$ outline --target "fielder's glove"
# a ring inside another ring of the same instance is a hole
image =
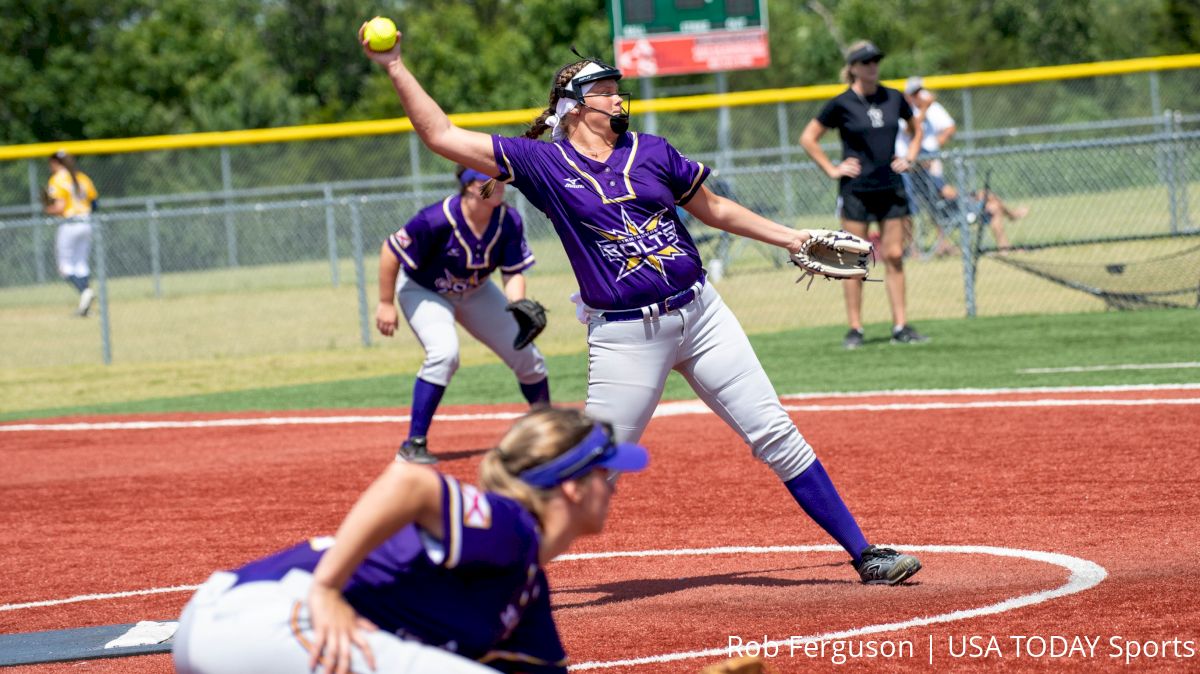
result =
[[[868,258],[873,254],[873,247],[870,242],[844,231],[820,230],[809,230],[811,237],[801,245],[800,251],[790,256],[790,261],[803,271],[796,283],[810,277],[809,287],[816,276],[822,276],[828,279],[865,279],[868,274]]]
[[[765,661],[757,657],[735,657],[722,662],[710,665],[700,670],[700,674],[773,674],[775,670],[767,665]]]
[[[544,330],[547,324],[546,310],[540,303],[529,299],[523,299],[507,304],[506,310],[512,313],[518,325],[518,334],[514,340],[513,347],[518,350],[525,348]]]

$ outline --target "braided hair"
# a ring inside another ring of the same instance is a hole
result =
[[[556,73],[552,84],[547,107],[534,121],[524,135],[528,138],[537,139],[550,127],[545,121],[549,116],[554,115],[560,97],[558,92],[567,86],[575,75],[591,62],[591,59],[585,59],[562,66]]]

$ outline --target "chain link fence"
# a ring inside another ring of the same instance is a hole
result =
[[[92,251],[93,281],[101,296],[95,321],[73,318],[74,291],[56,276],[53,247],[56,221],[41,216],[37,193],[48,177],[44,159],[0,161],[0,259],[0,362],[6,367],[122,361],[169,361],[351,348],[372,344],[377,262],[382,240],[420,209],[456,189],[450,164],[426,151],[412,132],[310,141],[80,156],[80,168],[94,179],[101,194]],[[937,87],[937,78],[925,79],[958,123],[958,134],[939,157],[953,199],[914,188],[916,206],[908,261],[910,317],[914,320],[960,316],[1085,311],[1141,306],[1136,297],[1172,293],[1168,305],[1196,307],[1200,243],[1200,69],[1187,68],[991,86]],[[688,155],[717,169],[708,186],[779,222],[798,227],[836,228],[836,184],[815,167],[795,141],[825,97],[741,106],[635,112],[634,127],[665,136]],[[682,214],[722,292],[749,332],[770,332],[845,320],[837,284],[818,284],[807,294],[796,287],[781,251],[692,223]],[[582,349],[584,337],[565,298],[576,284],[552,228],[514,189],[506,197],[522,213],[538,263],[530,275],[531,294],[547,304],[556,318],[544,339],[564,352]],[[1164,254],[1180,258],[1170,278],[1122,274]],[[889,315],[883,288],[868,287],[864,310],[866,321],[885,321]],[[524,130],[515,125],[480,129],[514,136]],[[840,156],[835,134],[829,134],[827,152]],[[989,209],[987,197],[998,197],[1006,210]]]

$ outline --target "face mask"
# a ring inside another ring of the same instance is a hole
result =
[[[628,113],[622,113],[615,115],[609,115],[609,122],[611,130],[615,133],[619,135],[624,133],[628,130],[630,121]]]

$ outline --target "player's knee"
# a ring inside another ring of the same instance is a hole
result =
[[[458,349],[434,348],[427,350],[424,365],[424,369],[442,371],[446,372],[448,376],[456,372],[460,364],[460,359]]]
[[[764,463],[783,479],[790,479],[804,470],[815,460],[815,455],[810,445],[796,427],[789,420],[785,423],[772,424],[761,437],[752,439],[751,447],[755,457]]]

